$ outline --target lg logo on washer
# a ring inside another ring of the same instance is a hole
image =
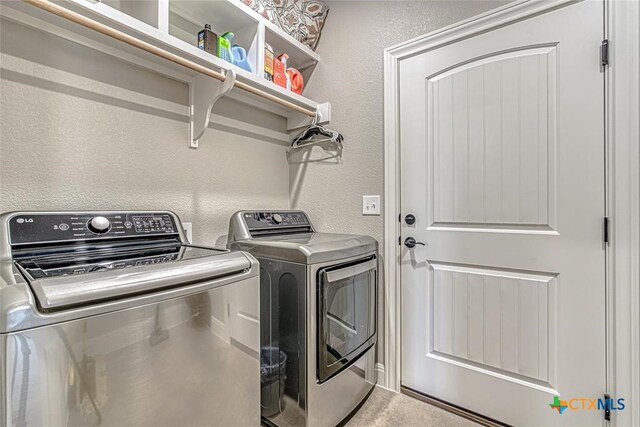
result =
[[[16,221],[18,224],[29,223],[33,223],[33,218],[17,218]]]

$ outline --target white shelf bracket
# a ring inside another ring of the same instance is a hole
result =
[[[287,115],[287,130],[290,131],[300,129],[308,126],[313,122],[313,118],[295,111],[290,111]],[[318,116],[317,124],[328,124],[331,120],[331,102],[319,103],[317,108]]]
[[[202,74],[198,74],[193,80],[189,86],[190,96],[190,135],[189,144],[190,148],[198,148],[198,142],[207,129],[210,121],[212,109],[218,99],[230,92],[233,87],[236,80],[236,74],[234,70],[228,70],[224,81],[219,81]]]

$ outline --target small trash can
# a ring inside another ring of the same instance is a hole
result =
[[[260,353],[260,369],[261,391],[261,414],[265,417],[270,417],[282,411],[284,403],[283,400],[286,375],[286,363],[287,357],[285,353],[276,347],[262,347]]]

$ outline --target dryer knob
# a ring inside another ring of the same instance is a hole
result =
[[[88,224],[88,228],[95,233],[104,233],[108,231],[110,227],[110,222],[106,217],[98,216],[91,219]]]
[[[282,221],[282,216],[279,214],[274,214],[272,217],[273,222],[276,224],[280,224]]]

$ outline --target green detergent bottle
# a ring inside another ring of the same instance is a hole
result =
[[[218,54],[217,56],[225,60],[230,63],[233,63],[231,48],[231,41],[235,34],[231,32],[226,32],[219,37],[218,42]]]

